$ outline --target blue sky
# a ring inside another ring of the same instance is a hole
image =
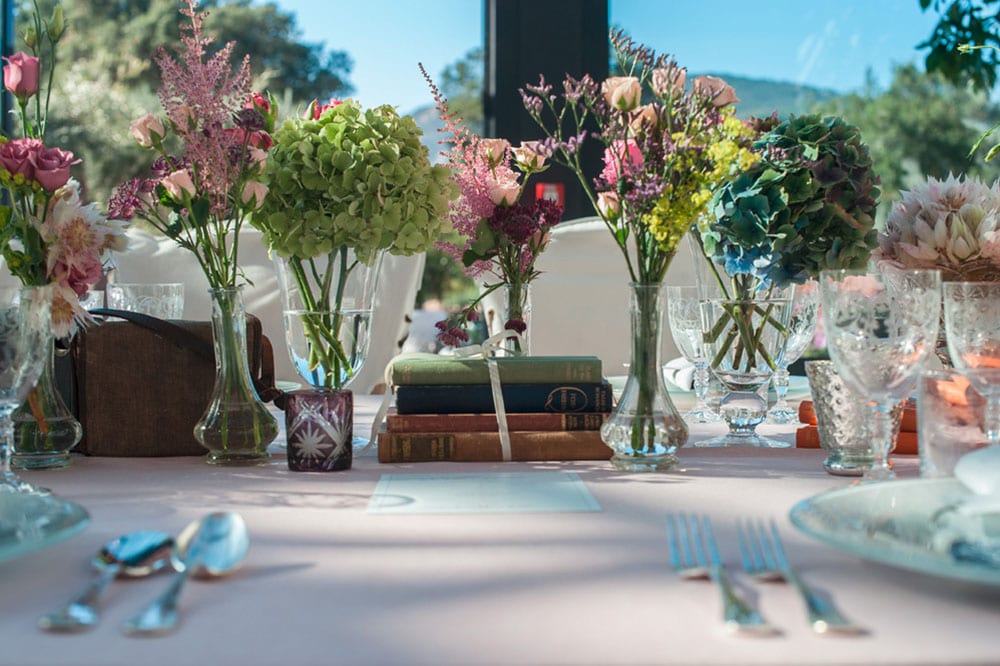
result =
[[[611,23],[624,27],[632,38],[662,53],[672,54],[691,72],[727,73],[793,82],[844,91],[861,88],[869,68],[881,84],[889,83],[892,65],[924,60],[914,46],[930,34],[936,17],[920,11],[918,0],[641,0],[610,0]],[[280,7],[295,13],[304,39],[348,52],[356,62],[350,78],[355,87],[355,97],[367,105],[390,103],[406,113],[431,101],[416,66],[421,61],[436,78],[443,68],[483,41],[483,0],[276,0]]]

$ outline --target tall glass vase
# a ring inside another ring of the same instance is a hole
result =
[[[661,284],[642,284],[632,283],[631,288],[630,313],[631,329],[631,359],[628,376],[621,398],[601,429],[602,440],[613,450],[612,465],[619,470],[639,472],[672,470],[678,465],[677,449],[686,443],[688,435],[687,427],[671,400],[664,383],[660,358],[664,290]]]
[[[353,398],[350,388],[354,379],[366,360],[370,342],[370,328],[379,273],[384,251],[361,252],[344,246],[331,249],[330,254],[309,259],[274,257],[281,291],[288,353],[298,373],[312,388],[292,393],[285,410],[285,421],[288,438],[288,465],[293,471],[333,471],[351,468],[351,452],[343,452],[343,437],[346,432],[348,447],[365,447],[369,439],[353,436],[351,421]]]
[[[213,342],[215,351],[216,375],[210,402],[205,412],[194,428],[194,436],[209,452],[207,463],[220,465],[259,465],[268,463],[267,445],[276,438],[278,431],[277,423],[257,394],[252,383],[248,363],[246,332],[246,320],[241,287],[224,289],[211,289]]]
[[[55,346],[51,333],[46,343],[48,348],[42,373],[26,399],[12,414],[14,430],[14,446],[10,461],[13,468],[34,470],[65,467],[71,463],[70,451],[78,444],[82,437],[82,426],[67,407],[56,386],[54,370]]]

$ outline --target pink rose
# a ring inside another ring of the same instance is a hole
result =
[[[545,168],[546,161],[549,155],[548,151],[544,150],[540,141],[526,141],[521,143],[519,147],[513,149],[514,158],[519,167],[525,171],[538,172]]]
[[[639,107],[633,112],[629,125],[634,133],[638,134],[648,128],[655,128],[659,122],[659,110],[655,104],[647,104]]]
[[[613,220],[617,218],[620,212],[620,202],[617,193],[610,191],[607,191],[598,193],[597,207],[601,217],[607,220]]]
[[[499,138],[486,138],[480,140],[479,145],[482,156],[491,167],[499,165],[506,157],[507,151],[510,147],[510,143],[505,139]]]
[[[693,81],[693,89],[695,94],[711,99],[713,106],[718,107],[723,107],[732,104],[737,104],[739,100],[736,96],[734,88],[718,77],[706,76],[698,76]]]
[[[642,152],[636,143],[631,139],[626,142],[619,140],[614,141],[611,146],[606,148],[603,159],[605,166],[600,177],[610,186],[614,187],[622,175],[628,176],[639,171],[644,163]]]
[[[631,76],[623,77],[610,77],[603,82],[601,90],[610,106],[616,109],[629,112],[638,106],[641,98],[642,89],[638,78]]]
[[[38,139],[23,138],[10,141],[0,144],[0,165],[9,172],[14,175],[20,174],[29,180],[34,180],[35,167],[31,158],[37,153],[45,149],[44,144]]]
[[[496,205],[501,205],[510,206],[516,203],[520,190],[520,186],[515,175],[509,171],[505,173],[500,172],[493,176],[488,177],[487,184],[488,193],[492,202]]]
[[[147,114],[133,121],[130,125],[130,131],[133,137],[142,148],[150,148],[161,141],[165,135],[165,131],[162,121],[157,117],[151,114]]]
[[[654,70],[651,77],[651,86],[655,94],[661,98],[677,97],[683,94],[686,82],[686,69],[673,66],[665,68],[659,68]]]
[[[194,196],[196,192],[195,187],[190,175],[187,170],[182,169],[172,172],[161,180],[161,184],[166,190],[168,194],[178,202],[183,202],[186,196]]]
[[[250,204],[253,210],[259,208],[263,203],[268,192],[268,187],[262,183],[255,181],[247,181],[241,194],[241,199],[244,204]]]
[[[3,67],[4,87],[19,99],[27,99],[38,92],[39,82],[39,58],[20,52],[4,58],[8,64]]]
[[[74,160],[73,153],[53,146],[34,153],[30,157],[34,170],[34,178],[48,191],[54,191],[66,184],[70,176],[70,166],[80,163],[79,159]]]

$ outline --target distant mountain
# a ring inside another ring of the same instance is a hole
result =
[[[737,106],[737,115],[743,119],[751,116],[766,117],[776,110],[782,118],[792,114],[799,115],[809,112],[816,104],[828,101],[842,95],[837,91],[766,79],[757,79],[725,74],[713,74],[722,78],[735,88],[737,96],[740,100]],[[410,112],[424,133],[423,141],[432,156],[438,155],[443,147],[438,142],[446,136],[438,131],[443,126],[433,105],[427,105]]]
[[[809,112],[817,104],[825,102],[840,96],[837,91],[766,79],[756,79],[724,74],[716,74],[734,87],[740,101],[737,107],[737,115],[743,119],[751,116],[766,117],[776,110],[782,118],[792,114],[799,115]]]

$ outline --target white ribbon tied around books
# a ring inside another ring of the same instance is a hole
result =
[[[489,337],[480,345],[470,345],[454,349],[455,357],[466,358],[481,356],[488,367],[491,389],[498,426],[502,458],[503,462],[510,462],[512,458],[510,439],[498,365],[495,355],[505,341],[509,339],[520,339],[520,334],[512,330],[504,330]],[[392,395],[396,387],[392,382],[392,370],[393,360],[389,361],[384,372],[386,391],[375,418],[368,443],[359,453],[365,453],[376,441],[391,402]]]

